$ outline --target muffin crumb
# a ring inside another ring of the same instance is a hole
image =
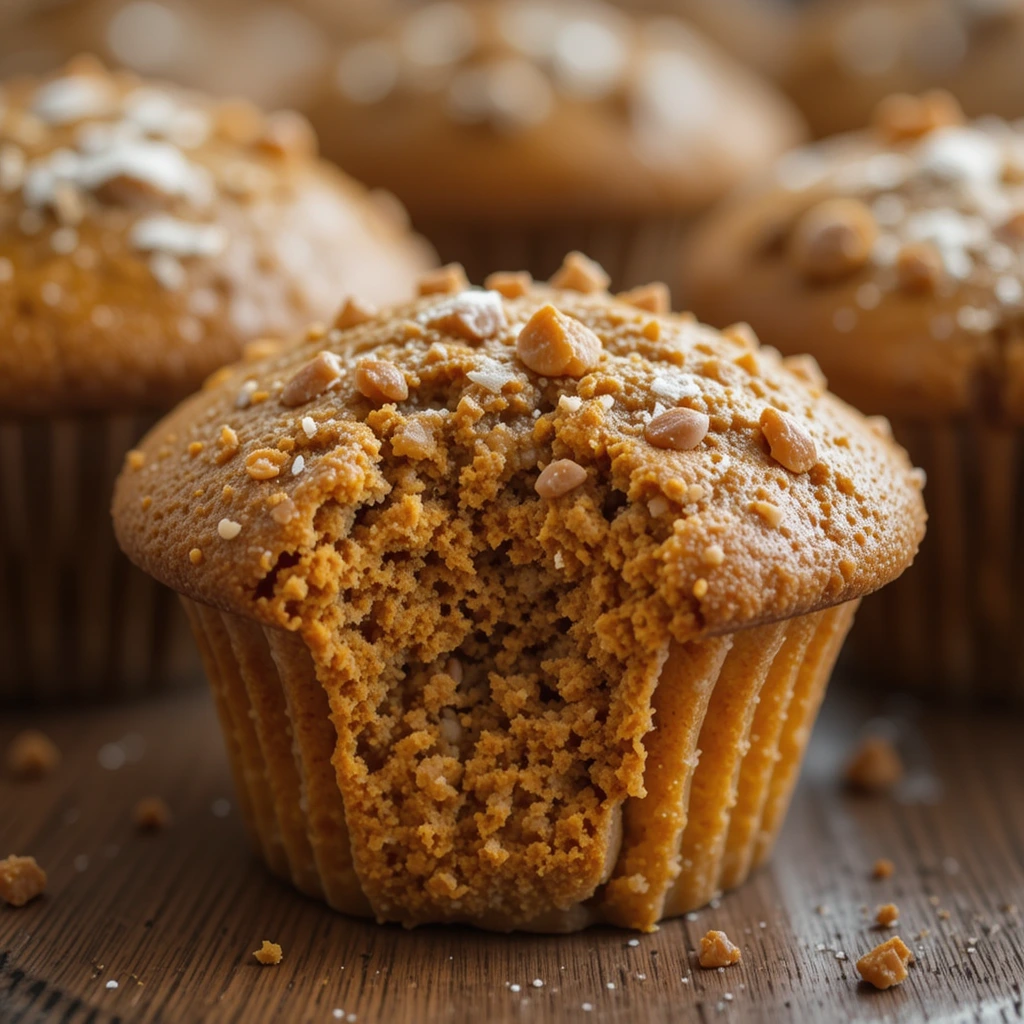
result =
[[[700,939],[699,962],[701,967],[707,969],[722,968],[735,964],[741,960],[741,950],[730,940],[725,932],[717,930],[710,930]]]
[[[133,808],[133,821],[137,829],[142,832],[159,832],[167,828],[172,822],[172,814],[168,805],[160,796],[150,796],[140,799]]]
[[[345,301],[334,321],[333,325],[336,329],[345,330],[369,321],[376,315],[377,309],[372,304],[350,296]]]
[[[513,299],[521,297],[528,293],[532,283],[532,276],[526,271],[518,272],[498,272],[490,274],[484,282],[486,288],[497,292],[507,299]]]
[[[670,293],[667,285],[663,282],[654,282],[620,293],[617,297],[622,301],[636,308],[649,312],[661,315],[669,313],[671,309]]]
[[[900,782],[904,774],[904,768],[898,753],[889,741],[881,737],[869,736],[864,739],[847,762],[844,772],[844,779],[848,788],[865,793],[886,793]]]
[[[464,269],[461,264],[451,263],[421,276],[417,283],[418,295],[423,296],[439,294],[453,294],[467,290],[470,286]]]
[[[536,482],[535,487],[537,494],[546,499],[553,499],[563,496],[583,484],[587,478],[587,471],[571,459],[561,459],[551,463],[541,472]]]
[[[674,408],[661,413],[650,420],[644,430],[644,438],[652,445],[658,448],[679,451],[693,450],[705,439],[710,426],[710,421],[707,415],[698,411],[686,408]]]
[[[283,958],[283,953],[282,948],[279,944],[271,942],[267,940],[263,940],[261,948],[252,954],[259,963],[266,966],[280,964]]]
[[[12,740],[7,750],[6,759],[8,771],[11,777],[20,781],[33,781],[47,777],[57,769],[61,760],[60,751],[51,739],[40,730],[30,729],[17,734]]]
[[[895,867],[893,862],[887,858],[880,858],[875,861],[872,870],[872,877],[879,880],[891,878],[895,872]]]
[[[606,291],[610,282],[610,277],[598,263],[577,250],[567,254],[560,269],[550,278],[551,287],[589,294]]]
[[[888,903],[878,907],[876,914],[876,923],[880,926],[886,928],[894,926],[899,921],[899,911],[898,906],[892,903]]]
[[[47,883],[46,873],[31,856],[10,855],[6,860],[0,860],[0,898],[13,907],[21,907],[43,893]]]
[[[908,977],[907,964],[914,959],[910,950],[898,936],[894,936],[865,954],[856,963],[857,969],[863,980],[878,989],[887,989],[902,982]]]
[[[811,283],[825,283],[839,280],[849,276],[867,264],[878,235],[878,226],[870,209],[861,200],[846,198],[825,199],[802,215],[795,227],[792,243],[792,257],[801,274]]]
[[[600,338],[579,320],[561,313],[553,305],[547,304],[537,311],[522,328],[517,339],[516,354],[527,368],[543,376],[568,376],[579,378],[598,365],[603,347]]]
[[[761,413],[760,424],[762,432],[769,444],[772,458],[790,472],[800,474],[808,472],[818,461],[817,451],[814,441],[808,433],[790,417],[769,406]]]

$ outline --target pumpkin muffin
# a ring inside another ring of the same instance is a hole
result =
[[[594,0],[487,0],[469,4],[447,1],[420,5],[393,19],[385,30],[342,46],[324,91],[308,109],[326,154],[359,179],[391,190],[406,204],[417,227],[436,244],[443,260],[460,260],[475,281],[497,266],[519,267],[546,278],[570,249],[583,249],[603,263],[617,286],[626,287],[664,276],[688,220],[752,172],[762,169],[804,134],[797,114],[774,90],[678,19],[635,16]]]
[[[993,118],[967,125],[946,93],[894,97],[880,106],[872,130],[795,153],[782,162],[773,178],[724,209],[697,234],[683,275],[685,295],[699,316],[715,324],[747,319],[765,342],[788,352],[808,352],[818,360],[834,391],[863,410],[890,418],[897,438],[927,472],[933,527],[923,557],[899,584],[865,607],[852,646],[873,677],[964,696],[1024,697],[1024,589],[1021,571],[1024,558],[1024,222],[1024,131]]]
[[[385,301],[408,289],[430,262],[430,252],[360,188],[314,157],[315,141],[309,126],[296,115],[265,116],[247,104],[223,103],[105,70],[90,60],[80,60],[46,80],[15,79],[0,86],[0,520],[0,700],[65,697],[137,692],[197,673],[185,627],[166,611],[177,604],[119,556],[107,514],[113,480],[127,450],[150,424],[256,337],[298,330],[312,319],[332,317],[340,288],[350,287],[372,301]]]
[[[894,92],[917,93],[937,87],[952,92],[972,117],[993,114],[1012,119],[1024,116],[1024,84],[1021,79],[1020,57],[1024,43],[1024,0],[833,0],[811,6],[789,49],[788,64],[781,76],[781,84],[805,114],[816,137],[863,128],[876,104]]]
[[[896,578],[912,558],[925,526],[919,476],[890,438],[821,388],[801,360],[789,365],[742,330],[721,334],[664,311],[664,286],[609,296],[598,269],[576,254],[549,287],[520,274],[494,274],[476,291],[454,267],[423,281],[420,298],[374,317],[346,305],[335,327],[265,360],[230,368],[153,429],[119,479],[113,507],[118,538],[133,561],[182,594],[207,665],[247,821],[271,869],[339,910],[403,923],[464,922],[495,929],[570,930],[601,921],[647,930],[741,882],[768,854],[781,824],[819,701],[860,596]],[[269,397],[259,405],[238,406],[253,386]]]

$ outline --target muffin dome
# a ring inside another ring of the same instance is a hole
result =
[[[120,543],[138,565],[186,595],[265,856],[273,867],[338,908],[403,922],[466,921],[489,927],[564,930],[602,919],[644,929],[737,883],[771,845],[825,680],[857,598],[901,573],[924,532],[920,482],[902,451],[855,412],[820,389],[810,364],[785,362],[740,330],[722,334],[666,312],[663,286],[612,298],[598,268],[574,254],[549,287],[518,274],[494,275],[477,291],[452,267],[421,284],[421,298],[373,317],[349,302],[335,325],[260,361],[228,369],[150,432],[120,477],[113,509]],[[752,727],[761,684],[765,719]],[[282,757],[259,751],[289,743]],[[788,706],[792,730],[780,744]]]
[[[161,409],[195,389],[210,370],[237,357],[244,342],[264,334],[290,331],[311,320],[332,315],[339,280],[376,302],[404,293],[430,260],[429,247],[409,235],[391,203],[381,202],[315,158],[315,139],[307,124],[295,114],[265,116],[246,104],[213,101],[176,89],[109,72],[83,58],[47,80],[13,79],[0,87],[0,405],[5,414]]]

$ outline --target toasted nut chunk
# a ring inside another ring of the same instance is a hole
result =
[[[619,294],[618,298],[622,301],[637,308],[656,314],[668,314],[671,309],[670,293],[667,285],[662,282],[653,282]]]
[[[342,366],[336,355],[322,350],[316,357],[296,372],[285,385],[280,396],[281,403],[287,407],[295,407],[308,402],[328,389],[342,375]]]
[[[535,490],[540,497],[547,499],[553,499],[563,496],[583,484],[587,478],[587,471],[571,459],[560,459],[551,463],[542,470],[535,484]]]
[[[881,101],[876,108],[873,119],[876,129],[886,143],[897,143],[917,139],[939,128],[962,124],[964,120],[964,113],[955,97],[944,90],[931,90],[919,96],[904,94],[890,95]]]
[[[421,297],[436,294],[453,294],[469,289],[469,283],[462,265],[457,263],[452,263],[425,274],[418,280],[418,293]]]
[[[933,294],[945,278],[945,270],[941,252],[932,244],[925,241],[905,244],[898,253],[895,266],[898,284],[903,291],[914,294]]]
[[[161,831],[169,826],[172,821],[172,816],[169,806],[161,797],[151,796],[140,799],[133,809],[133,821],[137,829],[144,832],[154,832]]]
[[[317,136],[309,121],[302,115],[293,111],[278,111],[266,116],[262,134],[256,142],[257,148],[272,155],[285,158],[311,158],[316,155],[318,148]]]
[[[390,362],[370,359],[362,361],[357,368],[355,376],[356,387],[361,394],[377,404],[404,401],[409,395],[408,386],[404,376],[397,366]]]
[[[532,276],[526,271],[519,272],[499,272],[489,275],[485,280],[485,288],[495,291],[509,299],[518,298],[528,293],[532,283]]]
[[[890,742],[882,737],[868,736],[860,744],[847,763],[844,772],[845,783],[851,788],[866,793],[882,793],[888,791],[903,778],[904,770],[901,758]]]
[[[760,341],[752,327],[747,322],[738,322],[723,328],[721,332],[723,336],[750,349],[758,349],[760,346]]]
[[[655,447],[679,451],[691,450],[699,445],[704,439],[709,431],[710,421],[706,414],[687,408],[674,408],[666,411],[652,418],[645,427],[644,434],[646,440]]]
[[[288,455],[278,449],[262,448],[251,452],[245,459],[245,468],[248,475],[254,480],[263,481],[274,478],[280,474],[282,467],[288,462]]]
[[[146,458],[145,453],[136,449],[131,449],[126,454],[125,462],[128,468],[134,471],[138,471],[145,466]]]
[[[282,947],[278,944],[263,940],[261,948],[253,953],[258,962],[263,965],[276,965],[280,964],[283,958],[283,954]]]
[[[192,547],[189,552],[188,555],[190,563],[194,566],[198,566],[204,563],[204,555],[201,549],[197,547]]]
[[[0,860],[0,897],[10,905],[16,907],[21,907],[44,892],[47,882],[46,872],[39,866],[33,857],[11,855],[5,860]]]
[[[61,758],[60,751],[50,738],[40,731],[31,729],[19,733],[12,740],[7,750],[6,761],[9,774],[15,779],[23,781],[37,780],[50,775],[59,766]]]
[[[794,419],[769,406],[762,413],[760,420],[761,430],[769,444],[772,458],[788,470],[798,474],[808,472],[818,461],[816,447],[813,439]]]
[[[713,544],[704,548],[701,558],[704,564],[713,567],[721,566],[725,559],[724,549],[719,544]]]
[[[699,963],[702,968],[710,969],[729,966],[741,961],[741,950],[728,937],[724,931],[710,930],[701,938],[699,954]]]
[[[371,304],[354,297],[347,297],[336,317],[333,325],[336,329],[344,330],[357,326],[370,320],[376,315],[377,309]]]
[[[590,293],[606,291],[611,279],[600,265],[578,251],[567,254],[560,269],[550,278],[550,283],[554,288]]]
[[[872,870],[872,877],[879,880],[891,877],[895,871],[895,867],[892,861],[886,858],[880,858],[875,861]]]
[[[897,923],[899,919],[899,909],[895,904],[890,903],[879,906],[876,915],[876,920],[877,924],[883,927],[891,927]]]
[[[915,958],[910,950],[899,937],[893,937],[868,952],[857,961],[856,966],[862,978],[877,989],[887,989],[902,982],[908,977],[907,964]]]
[[[762,500],[756,500],[751,503],[751,510],[761,517],[771,528],[778,528],[784,520],[784,513],[783,509],[773,503]]]
[[[494,291],[466,291],[440,305],[428,315],[427,324],[432,327],[464,338],[471,341],[478,341],[493,337],[508,324],[500,295]]]
[[[437,443],[430,425],[421,419],[408,419],[392,437],[392,450],[395,455],[420,460],[429,458],[437,452]]]
[[[524,326],[517,339],[516,351],[519,358],[529,369],[542,376],[567,376],[579,378],[598,365],[602,350],[601,339],[581,322],[560,312],[549,304],[538,310]]]
[[[860,200],[845,198],[827,199],[806,211],[798,221],[794,230],[791,246],[792,257],[797,268],[804,278],[812,282],[827,282],[836,281],[849,276],[866,265],[878,234],[877,224],[869,208]]]

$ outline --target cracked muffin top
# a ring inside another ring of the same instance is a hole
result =
[[[316,140],[306,121],[291,113],[265,115],[247,103],[220,101],[107,70],[83,57],[47,79],[13,79],[0,86],[0,412],[9,414],[164,409],[196,388],[214,368],[238,357],[243,343],[259,335],[295,332],[312,320],[333,316],[338,283],[379,302],[404,295],[431,261],[429,247],[409,233],[393,199],[377,199],[316,157]]]
[[[897,94],[879,106],[872,129],[799,150],[782,159],[771,177],[748,189],[708,219],[689,244],[681,274],[681,293],[696,314],[714,324],[748,320],[766,343],[788,352],[811,352],[837,393],[867,412],[925,418],[953,416],[981,410],[991,417],[1024,423],[1024,131],[995,118],[967,123],[953,97],[938,91],[918,97]]]
[[[338,614],[349,628],[395,629],[395,649],[414,647],[395,608],[406,607],[410,619],[454,614],[444,629],[454,634],[485,613],[470,597],[479,559],[498,559],[529,588],[584,586],[592,601],[683,641],[816,610],[861,596],[889,582],[909,564],[923,533],[922,480],[880,421],[869,421],[827,392],[812,359],[782,359],[740,326],[720,333],[667,310],[667,291],[657,284],[612,297],[600,267],[573,253],[548,285],[534,284],[526,274],[492,274],[484,289],[470,289],[459,268],[447,267],[421,280],[419,298],[380,313],[354,298],[345,302],[332,328],[312,328],[304,339],[222,369],[129,454],[113,503],[121,546],[144,570],[197,601],[286,628],[317,631]],[[435,623],[415,643],[450,651],[459,645]]]
[[[378,34],[350,42],[341,50],[321,96],[306,109],[320,133],[325,152],[360,179],[395,191],[416,218],[452,217],[502,223],[549,216],[622,218],[698,210],[803,137],[799,116],[777,92],[679,19],[636,16],[595,0],[489,0],[480,4],[446,1],[421,5],[393,18]]]

